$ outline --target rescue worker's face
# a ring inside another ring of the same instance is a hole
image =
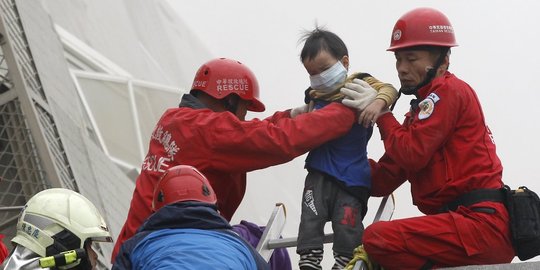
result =
[[[428,69],[432,67],[434,62],[433,55],[429,51],[423,50],[400,50],[395,52],[396,63],[396,67],[398,74],[399,79],[402,87],[414,87],[420,84],[425,78],[427,74]]]
[[[250,101],[242,100],[244,99],[239,99],[236,112],[235,115],[242,121],[244,121],[247,113],[247,108],[250,103]]]
[[[97,253],[96,253],[92,247],[92,243],[91,241],[87,241],[85,244],[85,249],[87,253],[88,259],[92,268],[90,269],[94,270],[96,269],[98,257]]]

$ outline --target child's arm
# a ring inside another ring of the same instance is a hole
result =
[[[369,75],[367,76],[362,78],[362,79],[370,84],[378,93],[376,99],[380,99],[384,101],[386,105],[386,107],[388,107],[396,100],[398,93],[397,91],[391,84],[382,82],[373,77]]]

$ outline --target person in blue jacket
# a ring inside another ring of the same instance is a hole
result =
[[[217,269],[252,270],[269,269],[268,263],[255,251],[253,247],[232,230],[231,225],[218,212],[216,195],[205,176],[192,166],[178,165],[167,170],[159,181],[154,192],[152,207],[154,212],[139,229],[136,234],[122,245],[112,269]]]

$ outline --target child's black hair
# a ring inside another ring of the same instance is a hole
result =
[[[313,31],[307,32],[302,36],[301,41],[305,41],[304,46],[301,52],[300,57],[301,62],[315,58],[321,51],[325,51],[329,52],[332,56],[339,60],[344,56],[348,55],[348,50],[345,44],[341,38],[334,33],[326,30],[317,26]]]

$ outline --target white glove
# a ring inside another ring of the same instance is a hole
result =
[[[354,79],[352,83],[346,83],[344,87],[339,90],[346,98],[342,100],[342,104],[349,107],[354,108],[360,111],[364,110],[377,96],[377,91],[371,87],[368,83],[362,80],[358,79]]]
[[[308,107],[308,106],[309,105],[305,104],[299,107],[293,108],[290,112],[291,118],[294,118],[299,115],[305,113],[307,113]]]

